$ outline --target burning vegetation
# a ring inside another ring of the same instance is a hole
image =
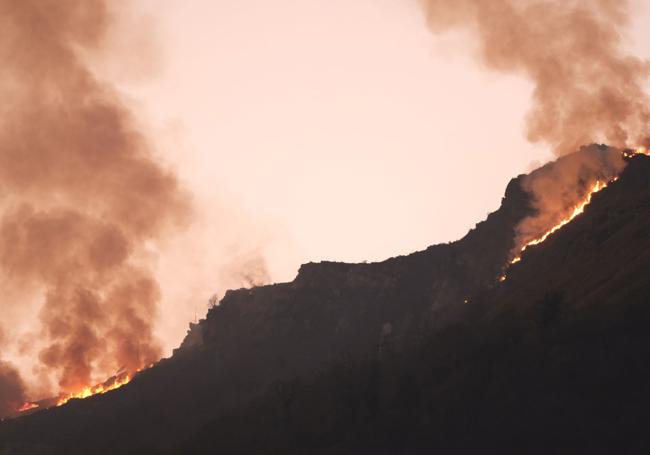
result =
[[[83,399],[91,396],[105,393],[116,389],[128,383],[132,379],[132,375],[126,372],[122,372],[110,378],[102,384],[98,384],[94,386],[87,386],[77,392],[63,395],[58,398],[56,402],[57,407],[66,403],[72,399]]]
[[[538,219],[541,215],[538,213],[524,220],[518,228],[519,234],[517,241],[517,245],[513,251],[512,256],[506,268],[521,261],[523,254],[529,247],[543,243],[550,236],[569,223],[579,215],[583,213],[585,209],[591,202],[593,196],[607,187],[618,179],[617,175],[605,178],[597,178],[587,189],[582,197],[576,202],[562,210],[555,213],[556,220],[548,227],[536,235],[527,234],[527,236],[522,233],[522,227]],[[630,159],[637,155],[643,155],[650,156],[650,150],[645,147],[639,147],[635,149],[627,149],[621,152],[620,156],[625,159]],[[499,281],[504,281],[508,278],[504,272],[499,278]],[[536,200],[538,210],[541,204]],[[543,173],[541,179],[546,178]],[[538,190],[534,195],[540,194]]]
[[[20,413],[29,411],[35,409],[39,408],[39,404],[30,402],[25,402],[18,410]]]
[[[648,62],[626,52],[624,41],[631,22],[630,1],[607,0],[561,1],[477,0],[419,0],[426,14],[430,30],[436,35],[456,31],[466,32],[474,47],[474,53],[485,67],[500,72],[522,75],[533,83],[532,106],[526,118],[526,132],[529,142],[547,145],[562,158],[585,144],[600,141],[622,149],[638,144],[642,146],[595,161],[588,156],[583,164],[578,158],[561,171],[552,167],[536,181],[528,181],[526,190],[534,200],[535,215],[527,218],[517,227],[516,240],[508,266],[519,261],[525,249],[542,242],[581,213],[590,202],[592,196],[614,180],[625,165],[624,160],[638,154],[647,155],[650,144],[650,99],[644,88],[650,69]]]
[[[86,386],[74,392],[65,393],[53,398],[34,402],[26,402],[18,409],[18,413],[24,413],[35,410],[61,406],[74,399],[83,399],[102,394],[115,390],[129,383],[139,371],[133,373],[126,371],[120,371],[102,383],[90,386]]]
[[[585,208],[591,201],[593,195],[607,187],[612,182],[616,180],[615,178],[608,182],[595,181],[597,182],[588,190],[585,198],[574,207],[569,215],[561,219],[557,224],[553,226],[540,237],[529,241],[522,247],[520,251],[510,262],[510,264],[518,263],[521,259],[521,256],[528,247],[542,243],[551,235],[573,220],[577,216],[583,213]]]
[[[132,375],[123,374],[99,386],[88,386],[122,368],[133,373],[161,357],[161,348],[153,333],[160,296],[151,250],[186,224],[191,213],[189,199],[172,172],[162,166],[117,90],[93,72],[88,62],[110,44],[110,30],[115,17],[113,3],[104,0],[26,1],[0,0],[0,57],[4,65],[0,86],[2,98],[0,137],[0,274],[3,284],[3,303],[9,311],[37,320],[28,333],[13,333],[0,339],[0,351],[20,351],[22,370],[33,370],[36,384],[23,385],[19,374],[1,372],[0,388],[12,392],[8,399],[0,389],[0,414],[34,407],[34,403],[23,404],[25,391],[33,388],[41,396],[63,390],[62,401],[104,392],[128,382]],[[20,346],[8,343],[20,337]]]
[[[25,400],[25,387],[15,367],[0,362],[0,416],[16,410],[24,412],[108,392],[127,384],[139,370],[160,356],[160,347],[152,332],[161,292],[154,275],[148,249],[184,224],[191,212],[188,199],[173,173],[162,167],[116,89],[98,78],[88,65],[88,56],[106,45],[113,17],[107,0],[28,1],[0,0],[0,55],[4,68],[0,89],[4,102],[0,112],[0,186],[7,199],[0,204],[0,275],[15,286],[39,296],[38,326],[29,336],[26,356],[38,359],[36,369],[62,393],[48,406]],[[622,52],[622,33],[629,24],[626,1],[592,0],[581,2],[517,2],[513,0],[422,0],[433,32],[466,29],[476,38],[478,55],[486,66],[498,71],[522,73],[534,82],[534,104],[527,118],[528,139],[549,145],[560,156],[596,139],[621,147],[643,142],[646,146],[615,153],[608,151],[558,167],[550,165],[525,185],[534,199],[535,214],[517,225],[515,247],[508,265],[519,262],[527,249],[541,243],[586,210],[594,195],[616,180],[628,159],[639,154],[649,155],[650,102],[642,87],[649,71],[648,63]],[[124,369],[101,384],[91,385],[124,365]]]

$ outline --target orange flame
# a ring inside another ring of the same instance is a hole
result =
[[[133,376],[129,373],[122,373],[115,376],[104,383],[93,386],[87,386],[80,390],[79,391],[63,395],[57,399],[56,406],[60,406],[66,403],[72,399],[83,399],[95,395],[102,394],[117,389],[130,382]]]
[[[631,158],[638,155],[643,155],[650,156],[650,149],[649,149],[645,147],[639,147],[632,151],[624,151],[623,154],[626,158]]]
[[[579,204],[575,206],[570,214],[560,221],[541,236],[526,243],[521,249],[518,255],[511,260],[509,264],[514,264],[521,261],[521,256],[528,247],[542,243],[551,235],[573,220],[577,216],[584,212],[585,207],[590,203],[593,195],[598,192],[607,187],[609,183],[610,183],[618,179],[616,177],[609,182],[596,181],[596,182],[589,191],[586,196]]]
[[[574,207],[570,214],[565,217],[539,237],[528,241],[520,250],[518,255],[511,259],[508,265],[512,265],[521,261],[523,252],[531,246],[540,244],[546,240],[551,235],[556,232],[569,223],[577,216],[584,212],[586,206],[590,204],[593,195],[607,187],[611,183],[617,180],[618,176],[608,182],[596,181],[583,200]],[[502,273],[498,279],[501,282],[506,281],[507,277],[506,273]]]
[[[541,236],[526,243],[515,257],[511,259],[508,265],[512,265],[521,261],[523,253],[528,247],[542,243],[551,235],[573,220],[575,217],[584,212],[585,207],[590,203],[593,195],[605,188],[611,183],[619,179],[616,177],[607,182],[597,181],[592,187],[583,200],[573,208],[572,212]],[[650,156],[650,149],[642,146],[632,150],[628,150],[621,152],[625,158],[631,158],[640,155]],[[501,282],[506,281],[507,277],[504,271],[497,279]]]
[[[39,405],[35,403],[29,402],[25,402],[18,410],[18,412],[25,412],[39,407]]]
[[[75,392],[63,394],[44,405],[45,401],[40,403],[26,402],[17,410],[20,413],[41,407],[48,408],[52,406],[61,406],[73,399],[82,399],[97,395],[104,394],[110,391],[115,390],[125,385],[131,381],[135,375],[144,369],[154,367],[154,362],[145,367],[138,369],[133,373],[127,372],[122,370],[112,377],[103,383],[92,386],[87,386]]]

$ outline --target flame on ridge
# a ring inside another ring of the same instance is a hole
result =
[[[611,183],[619,179],[617,177],[607,181],[596,181],[584,199],[579,204],[575,206],[572,212],[541,236],[526,243],[521,249],[519,253],[508,263],[511,265],[520,262],[524,251],[531,246],[539,244],[543,242],[551,235],[569,223],[576,217],[582,213],[586,207],[591,201],[593,195],[607,187]],[[56,402],[56,406],[61,406],[73,399],[83,399],[94,395],[103,394],[113,390],[117,389],[130,382],[134,375],[127,372],[121,372],[111,378],[104,383],[92,386],[87,386],[77,392],[62,395],[57,398]],[[637,155],[643,155],[650,156],[650,149],[643,147],[639,147],[634,150],[629,150],[623,151],[623,156],[627,158],[631,158]],[[32,410],[40,407],[38,403],[30,402],[25,402],[18,410],[20,413]],[[504,272],[499,278],[500,283],[504,281],[508,278]],[[154,366],[152,364],[147,367]]]
[[[584,212],[585,207],[590,203],[593,195],[607,187],[611,183],[619,179],[616,177],[608,181],[604,181],[598,180],[588,192],[585,198],[578,204],[574,208],[570,214],[548,230],[541,236],[530,241],[523,245],[518,254],[510,261],[508,265],[512,265],[521,261],[523,253],[528,247],[542,243],[551,235],[573,220],[575,217]],[[643,155],[650,156],[650,149],[643,147],[639,147],[633,150],[625,150],[622,153],[625,158],[632,158],[638,155]],[[507,275],[504,273],[498,278],[501,283],[507,279]]]
[[[643,155],[650,156],[650,149],[647,148],[642,146],[643,147],[639,147],[634,150],[627,150],[623,152],[624,157],[629,158],[631,158],[638,155]]]
[[[18,412],[25,412],[39,407],[40,406],[36,403],[30,402],[25,402],[18,410]]]
[[[576,205],[571,213],[546,232],[540,237],[527,242],[521,249],[518,255],[511,260],[510,265],[521,261],[521,256],[528,247],[539,244],[545,241],[549,236],[557,231],[567,224],[571,222],[575,217],[584,212],[585,207],[590,203],[593,195],[598,192],[607,187],[609,183],[616,181],[619,178],[615,178],[609,181],[596,181],[595,183],[588,192],[585,198],[577,205]]]
[[[103,383],[92,386],[84,386],[81,390],[74,392],[60,395],[52,400],[45,400],[42,402],[25,402],[16,412],[21,413],[33,410],[39,408],[47,408],[55,406],[61,406],[73,399],[84,399],[96,395],[100,395],[119,388],[130,382],[136,374],[144,369],[142,368],[133,373],[125,371],[121,371]],[[152,363],[145,367],[150,369],[154,364]]]
[[[117,375],[111,378],[104,383],[93,386],[87,386],[79,391],[73,393],[65,394],[59,397],[56,402],[56,406],[61,406],[72,399],[83,399],[95,395],[102,394],[121,387],[130,382],[133,376],[128,371]]]
[[[509,261],[508,266],[520,262],[524,251],[531,246],[540,244],[546,240],[551,235],[556,232],[569,223],[577,216],[584,212],[585,207],[590,203],[593,195],[605,188],[611,183],[617,180],[619,178],[617,177],[609,181],[605,181],[597,180],[588,192],[584,199],[574,207],[570,214],[565,217],[539,237],[531,240],[524,244],[517,255]],[[504,271],[499,278],[499,281],[502,282],[506,280],[507,276]]]

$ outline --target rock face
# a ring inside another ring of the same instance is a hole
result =
[[[626,286],[633,272],[644,273],[648,255],[650,159],[643,157],[633,158],[618,182],[597,195],[584,215],[523,256],[522,261],[510,269],[505,284],[498,281],[515,243],[515,227],[533,211],[529,194],[522,189],[523,175],[510,181],[500,208],[460,240],[377,263],[352,264],[328,262],[304,264],[293,282],[231,291],[197,324],[192,324],[185,340],[172,356],[138,375],[132,382],[118,391],[0,424],[0,447],[11,453],[162,453],[191,437],[202,425],[243,407],[257,396],[271,393],[290,404],[294,382],[319,376],[333,364],[390,358],[420,344],[422,340],[475,316],[479,307],[482,320],[498,313],[501,307],[517,312],[529,302],[543,300],[551,289],[585,305],[602,295]],[[602,153],[596,146],[579,153]],[[550,303],[549,318],[555,317]],[[584,266],[587,259],[593,267]]]
[[[522,175],[509,183],[500,208],[468,233],[463,239],[452,243],[432,246],[423,251],[389,259],[382,262],[354,264],[335,262],[308,263],[301,266],[293,282],[228,291],[219,304],[213,307],[198,325],[192,324],[187,336],[177,351],[178,356],[195,346],[198,338],[205,344],[226,352],[236,345],[239,357],[246,348],[252,351],[269,348],[268,343],[281,343],[271,349],[279,355],[292,359],[296,355],[282,354],[287,349],[299,349],[308,352],[309,362],[322,364],[324,359],[345,351],[363,353],[375,346],[385,323],[391,323],[398,338],[418,329],[418,325],[433,326],[440,324],[453,313],[453,309],[475,294],[494,285],[513,246],[514,227],[531,212],[529,197],[521,188]]]

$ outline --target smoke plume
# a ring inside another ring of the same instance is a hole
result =
[[[113,19],[108,0],[0,0],[0,58],[4,66],[0,78],[0,187],[0,270],[15,286],[38,291],[43,300],[39,315],[41,327],[31,341],[42,344],[38,356],[41,365],[56,373],[61,390],[74,391],[120,369],[134,371],[157,359],[161,350],[152,333],[160,294],[147,253],[156,243],[181,226],[190,214],[188,199],[173,175],[160,165],[116,91],[92,73],[83,56],[104,46]],[[6,397],[22,398],[21,388],[12,386],[18,375],[5,367],[0,372],[0,407],[9,402]],[[22,304],[15,301],[1,301],[2,307]]]
[[[532,81],[534,87],[532,107],[527,116],[526,131],[529,142],[546,144],[559,156],[577,151],[582,145],[604,142],[619,148],[636,147],[650,143],[650,99],[642,88],[650,72],[650,63],[624,53],[623,38],[629,23],[629,0],[421,0],[426,12],[430,29],[436,33],[459,29],[467,30],[475,40],[480,61],[489,69],[524,75]],[[619,152],[604,149],[591,153],[586,149],[570,158],[543,168],[526,179],[525,188],[532,195],[534,215],[523,220],[516,230],[514,256],[529,241],[537,238],[568,215],[585,196],[588,188],[597,180],[606,181],[616,176],[625,165]]]
[[[548,144],[559,155],[576,151],[580,146],[597,142],[604,142],[617,147],[636,147],[648,141],[650,134],[650,105],[648,96],[643,89],[643,83],[650,73],[650,63],[624,53],[622,40],[629,22],[629,0],[422,0],[431,30],[441,32],[456,29],[466,29],[477,41],[480,60],[490,69],[525,75],[534,83],[533,105],[527,117],[527,136],[530,141]]]

